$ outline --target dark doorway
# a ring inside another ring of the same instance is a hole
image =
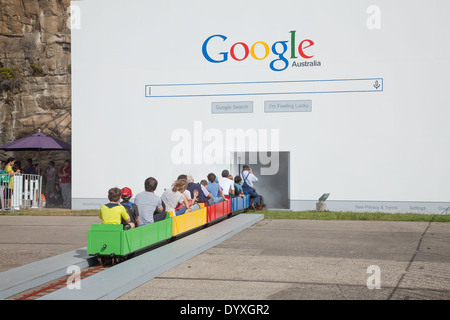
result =
[[[233,153],[234,165],[232,170],[234,175],[240,174],[243,165],[247,163],[259,180],[254,186],[257,193],[263,196],[268,209],[290,209],[289,196],[289,180],[290,158],[290,152],[237,152]]]

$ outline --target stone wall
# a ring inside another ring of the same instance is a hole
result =
[[[60,139],[71,144],[71,43],[70,30],[67,26],[68,15],[67,10],[70,4],[70,0],[0,0],[0,145],[36,133],[39,129],[44,133]],[[55,159],[59,162],[66,158],[70,157],[70,152],[41,152],[41,160]],[[28,155],[36,159],[35,153],[16,152],[15,153],[0,151],[0,160],[12,155],[21,160],[25,160]],[[43,162],[43,167],[47,168],[47,163]]]

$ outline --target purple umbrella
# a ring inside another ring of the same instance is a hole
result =
[[[41,150],[71,150],[71,145],[60,140],[44,134],[39,131],[39,132],[18,140],[0,146],[0,150],[11,151],[39,151],[38,160],[39,162],[40,154]]]
[[[71,150],[71,145],[60,140],[44,134],[39,132],[29,136],[0,146],[0,150],[10,151],[14,151],[49,150]]]

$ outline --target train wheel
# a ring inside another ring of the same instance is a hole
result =
[[[102,256],[104,257],[99,257],[98,259],[99,263],[103,266],[111,266],[112,264],[112,259],[109,257],[108,257]]]

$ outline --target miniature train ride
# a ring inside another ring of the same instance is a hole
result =
[[[103,265],[113,265],[121,262],[127,259],[175,240],[188,235],[210,225],[217,223],[236,214],[244,212],[249,208],[249,195],[242,197],[231,198],[225,201],[210,206],[200,203],[200,209],[178,216],[174,216],[172,212],[166,212],[166,217],[164,220],[142,226],[133,229],[123,230],[123,225],[93,224],[88,232],[87,253],[91,256],[96,256],[99,262]]]

